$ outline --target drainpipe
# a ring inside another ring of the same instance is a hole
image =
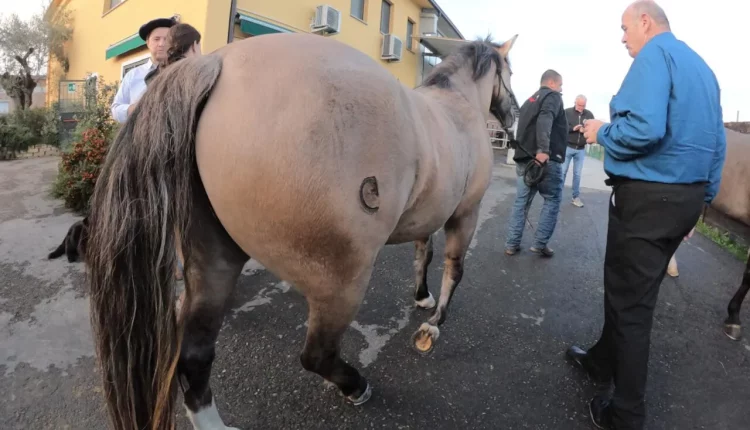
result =
[[[234,36],[234,31],[235,17],[237,13],[237,0],[230,0],[230,11],[228,31],[227,40],[227,44],[233,42]]]

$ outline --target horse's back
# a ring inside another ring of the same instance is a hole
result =
[[[719,192],[712,204],[718,210],[750,226],[750,135],[740,133],[727,129],[727,153],[722,175],[722,180]]]
[[[399,105],[405,90],[386,70],[362,53],[341,43],[307,35],[259,36],[256,41],[242,41],[222,48],[223,65],[221,74],[201,116],[196,139],[197,161],[202,182],[217,215],[232,238],[249,254],[280,276],[292,281],[308,274],[299,271],[322,270],[334,261],[344,277],[353,275],[363,260],[373,258],[397,223],[409,195],[414,178],[413,166],[416,155],[411,145],[403,144],[415,130]],[[367,208],[361,197],[363,182],[372,176],[377,182],[376,208]]]

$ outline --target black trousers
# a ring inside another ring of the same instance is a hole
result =
[[[645,402],[650,341],[654,311],[661,283],[665,275],[669,260],[683,239],[696,224],[704,207],[705,184],[667,184],[628,180],[614,182],[609,208],[609,220],[604,271],[604,325],[600,339],[588,352],[594,362],[604,373],[603,377],[614,379],[615,389],[611,404],[615,429],[640,429],[644,427],[646,411]]]

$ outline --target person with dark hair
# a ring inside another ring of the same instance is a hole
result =
[[[612,187],[604,267],[604,324],[598,341],[590,349],[572,345],[567,354],[574,364],[584,369],[591,378],[615,390],[604,390],[588,403],[592,419],[599,428],[642,430],[646,423],[646,394],[651,332],[659,291],[670,259],[682,241],[696,225],[705,204],[710,204],[718,193],[726,152],[726,140],[720,96],[720,87],[714,72],[696,52],[672,33],[665,12],[655,2],[640,0],[630,4],[621,17],[622,41],[633,61],[617,94],[610,103],[610,123],[592,119],[584,123],[584,136],[588,143],[598,142],[605,150],[604,169],[609,177],[606,183]]]
[[[145,77],[146,85],[152,79],[164,68],[182,59],[197,55],[201,55],[200,40],[201,42],[201,35],[191,24],[179,23],[170,28],[166,38],[167,48],[166,57],[163,61],[159,63],[158,67],[150,71]]]
[[[135,107],[136,103],[146,90],[145,77],[155,69],[159,64],[167,59],[167,44],[166,40],[169,29],[177,23],[174,18],[157,18],[146,23],[141,26],[138,33],[140,38],[145,41],[151,55],[147,62],[129,71],[123,78],[111,106],[111,112],[113,119],[119,123],[124,123]]]
[[[514,160],[516,164],[517,184],[517,193],[510,220],[505,250],[505,254],[510,256],[519,252],[526,218],[533,199],[537,191],[545,199],[531,251],[546,257],[552,257],[555,253],[547,245],[554,231],[559,212],[564,182],[562,167],[565,157],[568,126],[561,95],[562,89],[562,76],[554,70],[547,70],[542,75],[540,89],[527,100],[520,109]],[[539,171],[542,179],[530,180],[530,172]]]

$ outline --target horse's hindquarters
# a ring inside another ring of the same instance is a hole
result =
[[[341,278],[352,279],[382,246],[395,225],[409,190],[402,185],[406,157],[383,152],[383,141],[388,142],[394,131],[361,119],[382,108],[382,102],[369,96],[384,89],[377,82],[361,85],[353,92],[343,77],[334,86],[316,54],[286,47],[280,55],[279,47],[267,42],[258,46],[253,54],[238,49],[225,51],[222,74],[202,114],[196,138],[197,163],[204,188],[219,219],[229,234],[242,249],[281,278],[293,282],[329,273],[333,267]],[[375,211],[364,208],[360,194],[363,182],[370,177],[376,178],[378,191]],[[364,67],[364,72],[379,78],[380,72]],[[280,60],[279,55],[296,58]]]

